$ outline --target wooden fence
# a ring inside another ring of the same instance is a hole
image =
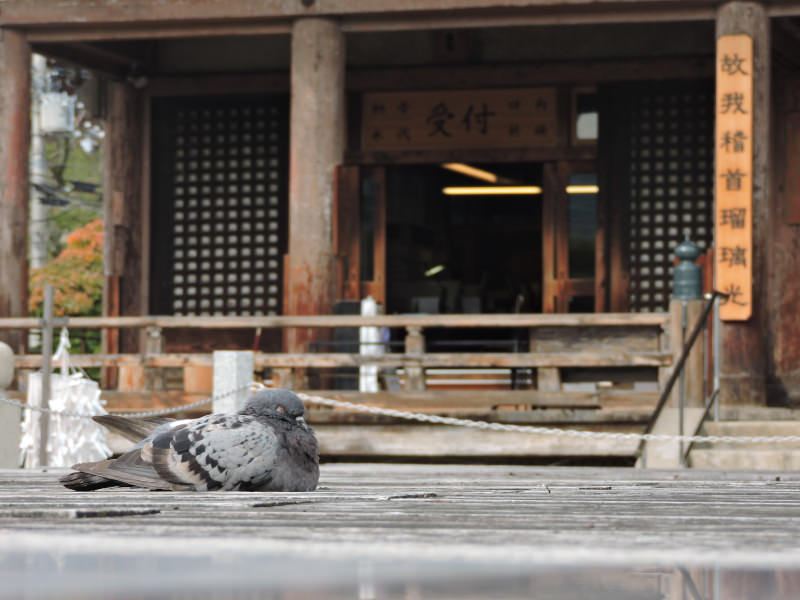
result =
[[[132,411],[179,406],[209,395],[211,389],[187,391],[177,376],[170,385],[167,373],[212,365],[212,354],[164,352],[165,329],[335,329],[367,327],[388,328],[404,341],[398,351],[372,355],[356,352],[284,353],[254,352],[256,377],[270,378],[276,385],[371,405],[516,423],[555,423],[592,429],[628,431],[642,428],[656,403],[661,382],[665,381],[675,350],[669,345],[670,319],[668,313],[597,313],[591,314],[399,315],[371,316],[183,317],[75,317],[62,322],[71,329],[140,329],[144,334],[141,354],[71,354],[71,364],[81,367],[108,367],[143,370],[142,389],[130,391],[104,390],[103,395],[111,411]],[[435,329],[439,332],[462,328],[514,329],[524,341],[519,352],[434,352],[426,348],[426,332]],[[309,419],[316,428],[339,425],[339,441],[352,434],[347,425],[374,425],[370,430],[385,441],[397,423],[396,419],[310,406]],[[370,393],[336,389],[326,372],[377,364],[382,374],[382,390]],[[511,384],[480,386],[481,373],[514,373],[520,371],[528,374],[521,385]],[[33,329],[41,326],[38,318],[8,318],[0,320],[0,329]],[[15,367],[22,371],[40,368],[42,357],[37,354],[24,354],[15,357]],[[377,452],[374,440],[356,447],[341,444],[331,453],[343,455]],[[461,385],[437,386],[436,374],[448,373]],[[453,453],[453,441],[444,441],[441,451],[449,447]],[[414,435],[423,434],[419,425]]]

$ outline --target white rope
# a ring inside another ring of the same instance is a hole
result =
[[[626,433],[603,432],[524,425],[507,424],[396,410],[343,401],[297,392],[298,396],[306,403],[427,423],[495,431],[573,437],[589,439],[641,440],[662,442],[679,441],[697,443],[787,443],[800,442],[800,436],[715,436]],[[110,413],[132,418],[139,418],[166,415],[198,407],[240,392],[249,389],[257,390],[275,386],[261,382],[254,382],[247,386],[185,405],[159,410],[135,413]],[[60,412],[31,406],[0,395],[0,401],[25,409],[78,418],[90,418],[85,415],[67,412]]]
[[[428,423],[472,428],[495,431],[525,433],[540,435],[551,435],[597,439],[664,441],[678,441],[698,443],[708,442],[739,443],[767,443],[800,442],[800,436],[711,436],[627,433],[601,432],[571,429],[562,429],[536,426],[496,423],[419,413],[407,412],[348,402],[300,393],[296,394],[306,402],[326,406]]]

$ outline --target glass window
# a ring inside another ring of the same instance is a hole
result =
[[[590,141],[598,139],[599,131],[599,116],[597,98],[596,93],[583,93],[577,92],[575,98],[575,137],[577,141]]]
[[[567,188],[568,202],[568,250],[569,278],[593,278],[595,274],[595,265],[597,221],[597,197],[598,193],[597,176],[594,172],[569,175]]]

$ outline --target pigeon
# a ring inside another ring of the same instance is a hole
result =
[[[177,420],[155,419],[133,419],[112,415],[97,416],[95,420],[130,439],[139,441],[131,450],[117,458],[74,465],[75,472],[62,477],[59,481],[65,486],[76,491],[88,491],[115,486],[140,487],[155,490],[228,491],[313,491],[317,486],[319,475],[318,443],[313,432],[303,419],[304,407],[300,398],[291,391],[280,389],[265,389],[251,396],[240,411],[234,414],[212,414],[197,419]]]

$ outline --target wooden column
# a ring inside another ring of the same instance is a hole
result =
[[[289,252],[285,285],[287,290],[285,313],[298,315],[329,314],[332,307],[335,283],[333,232],[334,169],[343,159],[346,141],[345,130],[345,52],[344,37],[336,21],[319,18],[306,18],[294,22],[292,34],[289,202]],[[310,331],[293,329],[287,333],[287,349],[293,352],[304,351],[312,336]]]
[[[143,104],[141,93],[126,83],[108,82],[107,94],[106,138],[104,153],[104,267],[105,281],[103,312],[104,316],[140,315],[146,312],[140,292],[143,274],[142,261],[142,226],[150,218],[142,211],[142,166]],[[106,353],[139,352],[139,333],[135,330],[106,330],[104,345]],[[141,382],[143,375],[141,368],[131,367],[133,371],[120,374],[125,381]],[[116,374],[107,372],[104,383],[107,387],[115,387]],[[122,387],[138,389],[138,382]]]
[[[721,324],[721,354],[720,401],[725,404],[764,404],[766,400],[767,345],[766,341],[768,284],[767,237],[770,216],[769,207],[770,178],[769,172],[770,84],[770,32],[769,19],[764,6],[760,3],[735,1],[724,4],[718,8],[716,27],[717,38],[724,35],[747,34],[753,38],[753,162],[752,166],[753,204],[753,314],[749,320],[740,322],[726,321]],[[719,75],[721,57],[717,56],[717,72]]]
[[[30,64],[31,56],[30,47],[24,35],[16,31],[0,28],[0,317],[27,316],[27,276],[29,176],[30,112]],[[0,333],[0,337],[16,351],[22,353],[24,337],[21,331],[7,331]]]

